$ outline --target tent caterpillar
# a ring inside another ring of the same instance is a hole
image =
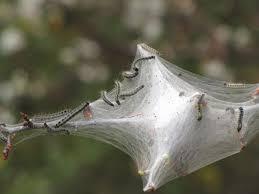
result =
[[[136,70],[132,72],[130,71],[126,71],[122,73],[122,76],[126,78],[131,79],[137,76],[138,74],[138,70]]]
[[[242,83],[229,83],[225,82],[224,85],[225,87],[230,88],[238,88],[236,89],[241,88],[245,88],[246,86],[246,84]]]
[[[39,115],[33,116],[31,120],[33,121],[31,122],[49,122],[65,116],[65,115],[70,114],[68,113],[72,111],[70,109],[66,109],[64,110],[63,110],[59,112],[48,114]]]
[[[243,107],[239,107],[239,112],[240,110],[238,121],[238,126],[237,129],[239,133],[242,128],[242,123],[243,119],[244,111]]]
[[[149,56],[147,57],[143,57],[136,60],[133,64],[133,70],[138,71],[139,69],[140,68],[136,65],[141,61],[153,59],[155,59],[155,56]]]
[[[114,105],[109,99],[107,95],[107,92],[106,91],[102,91],[101,94],[101,96],[104,102],[111,106],[115,106]]]
[[[141,46],[141,47],[150,52],[157,55],[161,55],[158,51],[150,47],[144,43],[140,44]]]
[[[89,103],[87,102],[85,102],[83,103],[74,109],[62,119],[55,125],[55,128],[57,128],[63,125],[70,120],[75,116],[89,105]]]
[[[119,100],[121,88],[121,85],[119,81],[115,81],[116,89],[117,89],[116,92],[115,100],[118,105],[120,105],[121,104]]]
[[[133,96],[134,95],[140,91],[140,90],[144,88],[144,85],[142,85],[136,88],[131,91],[126,92],[121,94],[120,97],[123,99],[125,99],[125,97]]]
[[[203,102],[205,94],[202,94],[199,99],[197,104],[198,106],[198,116],[197,120],[200,121],[202,120],[202,105],[205,103]]]
[[[67,134],[65,135],[70,135],[70,134],[69,130],[65,129],[55,129],[51,127],[46,123],[44,123],[44,127],[46,128],[48,133],[57,133],[64,132]]]
[[[132,69],[134,71],[126,71],[122,73],[123,77],[130,79],[131,79],[137,76],[139,72],[139,67],[136,65],[141,61],[146,60],[153,59],[156,57],[154,56],[150,56],[146,57],[143,57],[138,59],[133,62]]]

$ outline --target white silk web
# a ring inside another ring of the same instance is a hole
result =
[[[234,84],[207,78],[186,71],[162,59],[155,50],[143,44],[138,44],[136,58],[132,65],[131,70],[123,73],[124,78],[122,82],[116,82],[113,90],[109,92],[102,92],[101,98],[89,104],[84,104],[77,108],[54,118],[32,119],[26,122],[32,122],[34,128],[42,128],[41,122],[50,132],[55,128],[56,132],[61,127],[61,131],[68,131],[74,135],[90,137],[109,143],[130,155],[136,163],[139,175],[143,177],[144,191],[152,191],[169,181],[178,177],[184,176],[209,164],[239,152],[257,134],[259,126],[259,106],[258,102],[259,93],[258,84]],[[22,130],[16,126],[6,125],[4,129],[10,133]]]

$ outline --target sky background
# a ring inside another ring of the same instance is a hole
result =
[[[215,1],[197,0],[107,0],[103,1],[93,0],[0,0],[0,121],[14,123],[21,120],[19,112],[25,112],[31,115],[44,112],[52,112],[75,106],[86,100],[92,101],[100,96],[99,90],[112,88],[114,79],[118,79],[121,71],[128,70],[134,58],[137,43],[145,43],[158,50],[165,59],[187,70],[221,80],[249,83],[259,82],[259,0],[219,0]],[[0,160],[0,193],[11,194],[137,194],[142,192],[142,183],[133,162],[128,156],[109,145],[86,138],[61,136],[46,136],[28,140],[15,147],[8,161]],[[257,138],[241,153],[215,163],[185,177],[172,181],[155,192],[161,194],[222,194],[255,194],[259,192],[259,138]]]

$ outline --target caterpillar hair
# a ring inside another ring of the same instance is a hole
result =
[[[114,105],[109,99],[107,95],[107,92],[106,91],[102,91],[101,94],[101,96],[104,102],[111,106],[115,106]]]
[[[199,99],[197,105],[198,103],[198,116],[197,120],[200,121],[202,120],[202,106],[205,94],[202,94]]]
[[[137,94],[140,90],[144,88],[144,85],[142,85],[136,88],[131,91],[126,92],[121,94],[120,97],[123,99],[125,99],[125,97],[133,96],[133,95]]]
[[[89,104],[89,102],[84,102],[86,103],[83,103],[76,108],[71,111],[71,112],[58,122],[55,126],[55,128],[57,128],[63,125],[73,118],[75,116],[80,112],[85,109],[85,106],[86,108]]]
[[[116,91],[116,93],[115,100],[118,105],[120,105],[120,101],[119,100],[121,89],[121,85],[119,81],[115,81]]]
[[[242,124],[243,126],[242,122],[243,122],[244,111],[243,107],[239,107],[239,112],[240,110],[238,121],[238,125],[237,130],[239,133],[242,128]]]
[[[225,87],[230,88],[238,88],[236,89],[241,88],[245,88],[246,86],[246,84],[242,83],[229,83],[225,82],[224,85]]]

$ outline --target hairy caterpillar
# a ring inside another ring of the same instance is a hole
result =
[[[116,89],[117,89],[116,92],[115,100],[118,105],[120,105],[119,96],[120,98],[121,85],[119,81],[115,81]]]
[[[67,134],[65,135],[70,135],[70,134],[69,130],[65,129],[59,129],[61,128],[58,129],[50,127],[47,123],[44,123],[44,126],[47,130],[47,132],[52,133],[59,133],[64,132]]]
[[[150,47],[144,43],[143,43],[139,45],[141,46],[141,47],[150,52],[157,55],[161,55],[158,51]]]
[[[31,120],[33,122],[49,122],[55,120],[59,118],[61,118],[65,116],[71,112],[71,109],[67,109],[60,111],[60,112],[48,114],[38,115],[33,116]]]
[[[224,85],[225,87],[230,88],[245,88],[246,86],[246,84],[242,83],[229,83],[225,82]]]
[[[198,103],[198,116],[197,120],[200,121],[202,120],[202,105],[205,103],[203,102],[205,94],[202,94],[199,99],[197,105]]]
[[[101,94],[101,96],[104,102],[111,106],[115,106],[114,105],[109,99],[107,95],[107,92],[106,91],[102,91]]]
[[[238,121],[238,128],[237,126],[238,133],[242,128],[242,123],[243,119],[244,111],[243,107],[239,107],[239,112],[240,110]]]
[[[124,71],[122,74],[122,76],[126,78],[131,79],[137,76],[138,74],[138,70],[134,70],[133,72],[131,71]]]
[[[133,64],[133,70],[138,71],[139,69],[140,68],[136,65],[141,61],[153,59],[155,59],[155,56],[149,56],[147,57],[143,57],[136,60]]]
[[[122,99],[126,99],[124,98],[127,97],[134,95],[140,91],[140,90],[144,88],[144,85],[142,85],[136,88],[131,91],[126,92],[121,94],[120,96]]]
[[[144,57],[140,58],[135,61],[134,61],[132,69],[134,70],[132,71],[126,71],[122,73],[123,77],[130,79],[136,77],[138,75],[139,71],[139,67],[136,65],[141,61],[146,60],[153,59],[156,57],[154,56],[147,56],[149,57]]]
[[[85,102],[83,103],[74,109],[62,119],[55,125],[55,128],[57,128],[63,125],[70,120],[75,116],[89,105],[89,103],[87,102]]]

